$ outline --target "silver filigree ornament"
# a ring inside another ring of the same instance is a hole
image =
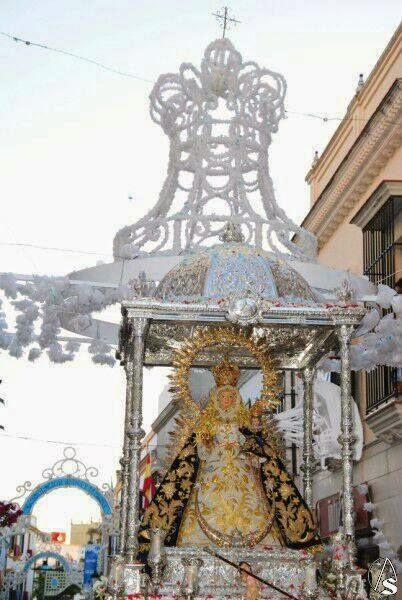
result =
[[[340,286],[334,290],[337,298],[340,302],[345,303],[351,302],[356,299],[356,292],[351,283],[349,279],[345,278],[342,282]]]
[[[151,118],[160,125],[170,140],[168,172],[156,205],[138,222],[119,231],[114,239],[114,256],[118,259],[135,257],[152,253],[176,255],[209,245],[227,232],[227,223],[236,228],[247,243],[259,248],[268,247],[278,253],[289,252],[303,260],[315,259],[316,241],[314,236],[294,223],[277,204],[268,164],[268,148],[281,120],[285,115],[284,102],[286,83],[282,75],[258,66],[255,62],[246,62],[227,38],[214,41],[206,48],[200,69],[189,63],[182,63],[178,73],[160,75],[150,95]],[[295,234],[299,243],[292,241]]]
[[[88,481],[92,478],[95,478],[100,474],[97,468],[93,466],[86,466],[85,463],[77,458],[77,450],[73,447],[67,447],[63,449],[63,458],[55,462],[52,466],[45,469],[42,474],[44,480],[50,480],[59,477],[68,476],[82,479]]]
[[[152,280],[147,278],[145,271],[141,271],[136,278],[131,279],[127,284],[133,297],[148,297],[152,296],[155,291],[156,287],[156,283]]]
[[[261,299],[251,294],[246,295],[238,294],[233,294],[229,299],[227,305],[227,317],[230,322],[243,326],[251,325],[260,323],[263,318],[263,304]]]

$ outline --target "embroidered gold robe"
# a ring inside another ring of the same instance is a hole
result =
[[[227,537],[235,531],[244,537],[254,532],[262,538],[261,544],[280,544],[270,533],[263,534],[272,508],[267,500],[260,475],[260,458],[250,453],[242,453],[242,447],[247,440],[235,424],[226,421],[219,423],[215,430],[213,447],[209,448],[200,439],[197,443],[197,453],[200,460],[197,476],[197,485],[193,489],[182,518],[177,541],[177,546],[199,546],[210,545],[210,541],[200,525],[197,514],[197,510],[206,524]]]
[[[244,508],[246,512],[248,501],[255,515],[247,520],[244,515],[236,517],[230,507],[232,523],[244,533],[249,528],[253,531],[262,525],[261,506],[265,506],[269,514],[274,500],[275,516],[274,526],[281,544],[294,549],[308,548],[320,544],[320,539],[312,515],[279,457],[274,454],[269,446],[255,433],[246,428],[241,428],[230,433],[236,437],[239,433],[243,436],[242,453],[246,457],[244,465],[248,465],[247,485],[251,480],[250,472],[253,467],[260,480],[261,488],[253,487],[253,493],[259,495],[259,502],[252,501],[250,494],[243,496]],[[199,475],[205,477],[205,469],[201,469],[203,459],[202,450],[200,456],[197,441],[196,432],[190,436],[161,483],[150,505],[143,514],[139,535],[141,557],[144,561],[149,548],[150,532],[151,527],[160,527],[166,531],[165,544],[169,546],[184,545],[196,545],[201,542],[200,532],[194,522],[192,513],[194,498],[194,487]],[[205,505],[209,512],[208,519],[212,518],[211,514],[212,498],[219,499],[215,504],[215,509],[218,514],[225,503],[225,492],[223,488],[221,496],[217,495],[216,488],[211,491],[205,490],[205,497],[200,496],[200,503]],[[236,461],[236,482],[246,474],[238,465],[237,460],[244,460],[237,456]],[[222,516],[217,515],[213,517],[218,530],[223,525]],[[202,544],[211,544],[203,538]],[[263,542],[271,544],[271,538]],[[234,468],[227,463],[228,470]],[[250,458],[254,466],[249,463]]]

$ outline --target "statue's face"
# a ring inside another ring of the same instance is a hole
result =
[[[220,406],[223,410],[227,410],[228,409],[233,405],[235,400],[233,392],[231,389],[222,389],[219,393],[219,402]]]

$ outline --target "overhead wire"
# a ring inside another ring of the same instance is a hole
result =
[[[75,59],[92,65],[104,70],[120,76],[129,78],[151,84],[157,83],[154,79],[150,79],[119,69],[110,66],[93,59],[81,55],[76,53],[51,46],[43,43],[35,42],[28,40],[6,32],[0,31],[0,35],[17,43],[39,48],[62,55],[68,56]],[[313,112],[302,112],[287,110],[284,112],[289,115],[301,116],[314,119],[319,120],[325,123],[333,121],[339,121],[348,120],[344,117],[318,114]],[[368,122],[371,119],[353,117],[349,120]]]
[[[120,447],[116,445],[106,444],[102,444],[87,442],[82,442],[59,440],[50,440],[28,436],[13,434],[1,433],[0,438],[5,437],[24,440],[25,441],[31,441],[49,444],[59,444],[75,446],[85,446],[104,447],[111,448],[120,449]]]
[[[104,253],[95,251],[89,251],[70,248],[64,248],[43,246],[35,244],[30,243],[10,242],[4,242],[0,241],[0,245],[4,246],[17,247],[26,247],[30,248],[43,250],[48,251],[53,251],[71,253],[91,255],[102,256],[110,258],[112,256],[112,252],[108,253]]]
[[[28,46],[36,47],[73,58],[93,65],[106,71],[108,71],[121,76],[126,77],[153,84],[155,81],[139,76],[111,67],[100,62],[74,53],[72,52],[49,46],[45,44],[30,41],[5,32],[0,31],[0,35],[10,39],[18,43],[22,43]]]
[[[51,440],[18,434],[8,434],[3,432],[0,434],[0,438],[5,437],[16,439],[20,439],[26,441],[31,441],[48,444],[58,444],[74,446],[85,446],[102,447],[116,449],[120,450],[121,446],[109,444],[86,442],[82,442],[59,440]],[[166,447],[170,444],[149,444],[148,442],[147,447],[151,450],[158,447]]]

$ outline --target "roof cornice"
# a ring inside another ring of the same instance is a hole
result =
[[[317,236],[319,249],[323,246],[352,209],[402,142],[402,79],[397,79],[351,148],[303,221],[302,226]]]
[[[355,94],[349,103],[345,114],[342,120],[330,139],[323,152],[314,162],[307,174],[304,180],[309,184],[313,176],[321,167],[326,168],[323,164],[327,159],[332,151],[338,140],[343,137],[350,122],[353,118],[353,114],[356,107],[364,101],[372,94],[379,76],[382,72],[383,65],[389,60],[393,53],[397,55],[401,48],[402,30],[402,20],[387,45],[375,64],[360,90]]]
[[[381,183],[362,207],[356,214],[350,222],[357,225],[361,228],[363,228],[368,224],[378,211],[389,198],[395,196],[402,196],[402,179],[400,180],[386,180]]]

